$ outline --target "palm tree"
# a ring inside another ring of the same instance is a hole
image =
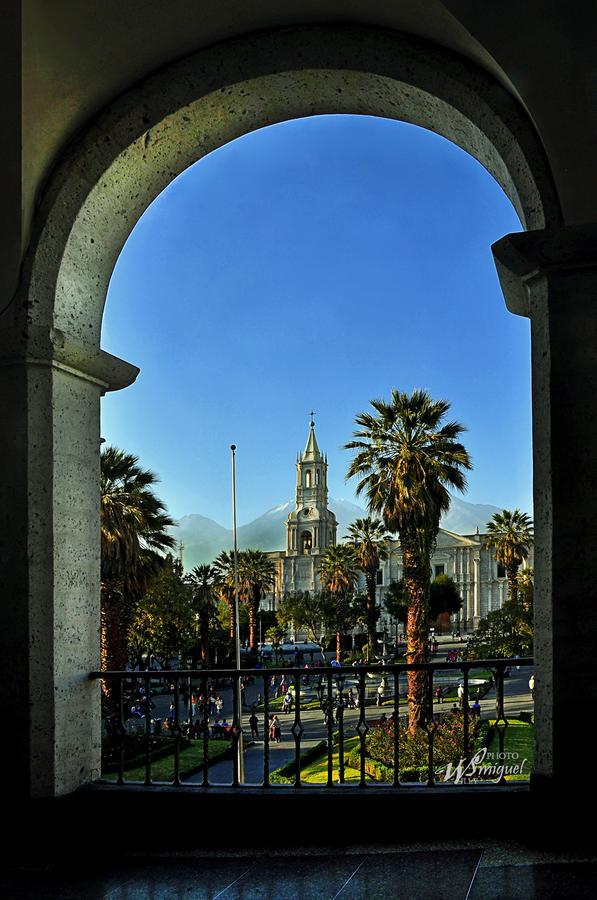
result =
[[[215,608],[214,591],[214,583],[216,572],[212,565],[204,565],[195,566],[186,579],[191,588],[192,599],[195,612],[198,618],[199,634],[199,642],[201,650],[201,659],[203,663],[209,663],[209,635],[210,619]]]
[[[236,635],[236,616],[235,593],[235,578],[234,551],[221,551],[214,561],[213,566],[215,573],[215,585],[217,593],[221,600],[228,606],[230,613],[230,636],[233,641]],[[240,579],[237,571],[237,575],[240,591]]]
[[[163,552],[173,547],[176,540],[165,530],[176,523],[166,513],[164,504],[152,491],[158,479],[154,473],[140,468],[138,457],[113,447],[106,447],[101,454],[100,520],[101,524],[101,576],[103,605],[102,640],[102,657],[105,668],[124,668],[126,661],[126,628],[136,604],[163,563]]]
[[[388,553],[386,548],[389,537],[381,521],[370,517],[356,519],[349,527],[347,538],[353,548],[358,566],[365,576],[367,600],[366,611],[369,657],[371,658],[376,648],[376,626],[378,615],[376,600],[377,577],[380,561],[387,559]]]
[[[348,469],[347,477],[360,477],[356,493],[366,495],[370,511],[381,516],[386,529],[399,535],[402,554],[403,574],[409,608],[407,626],[407,660],[410,664],[427,662],[428,603],[430,584],[430,559],[436,539],[441,516],[450,506],[448,487],[463,491],[467,485],[463,471],[472,468],[468,452],[457,439],[465,429],[457,422],[442,423],[450,407],[449,402],[433,400],[427,392],[418,389],[410,395],[393,389],[390,403],[380,399],[371,402],[374,412],[359,413],[356,418],[358,429],[346,447],[357,451]],[[409,695],[409,730],[412,734],[426,719],[426,675],[424,671],[410,671],[408,675]]]
[[[504,509],[500,512],[494,514],[486,527],[487,531],[486,547],[493,549],[496,562],[504,567],[508,583],[508,595],[510,601],[516,602],[518,594],[517,572],[519,567],[528,556],[528,552],[533,539],[533,522],[529,516],[517,509],[513,511]]]
[[[247,549],[240,554],[239,565],[244,598],[247,605],[249,617],[249,643],[251,651],[257,652],[258,647],[258,638],[257,617],[263,595],[275,585],[276,571],[275,563],[261,550]]]
[[[340,663],[342,655],[348,596],[356,584],[358,579],[357,563],[353,548],[347,544],[340,544],[335,546],[330,546],[322,556],[319,563],[319,574],[322,584],[334,599],[336,610],[336,659]]]
[[[163,553],[174,546],[174,538],[166,530],[175,523],[167,514],[163,503],[152,491],[158,479],[154,473],[140,468],[138,457],[113,447],[105,447],[101,454],[100,511],[101,537],[101,657],[103,670],[124,669],[127,661],[127,633],[135,608],[151,581],[159,571],[164,561]],[[114,715],[113,693],[109,684],[104,683],[104,695],[108,704],[107,716]]]

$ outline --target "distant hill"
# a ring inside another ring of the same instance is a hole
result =
[[[484,532],[489,521],[495,512],[500,512],[501,508],[485,504],[473,504],[465,501],[459,497],[451,495],[451,505],[449,511],[441,519],[441,527],[447,530],[461,535],[474,534],[478,526],[480,532]]]
[[[211,562],[221,550],[232,548],[232,532],[211,519],[197,514],[191,514],[183,517],[172,531],[177,541],[182,541],[184,545],[183,557],[185,570],[189,570],[199,564]],[[238,549],[253,547],[267,551],[285,549],[285,522],[289,513],[294,507],[294,501],[287,501],[272,508],[251,522],[238,528]],[[441,519],[441,527],[459,534],[473,534],[477,528],[482,532],[494,513],[500,511],[499,507],[483,504],[473,504],[453,496],[450,511]],[[341,541],[345,537],[348,527],[355,519],[368,515],[364,509],[350,501],[339,498],[330,498],[329,507],[335,514],[339,523],[338,536]]]

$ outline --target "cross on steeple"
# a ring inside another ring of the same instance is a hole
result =
[[[314,420],[313,418],[315,414],[315,413],[313,410],[309,412],[310,418],[310,424],[313,428],[314,426]]]

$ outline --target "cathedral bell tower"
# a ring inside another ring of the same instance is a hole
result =
[[[310,429],[305,450],[297,455],[296,468],[296,508],[289,516],[286,523],[287,535],[287,554],[301,556],[317,555],[336,543],[337,521],[335,516],[328,508],[327,470],[328,470],[327,458],[320,452],[315,435],[315,424],[311,413]]]

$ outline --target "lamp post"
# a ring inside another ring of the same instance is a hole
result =
[[[237,690],[236,705],[237,721],[239,730],[237,746],[238,774],[240,784],[244,783],[244,755],[242,721],[242,694],[241,685],[242,677],[240,673],[241,668],[240,639],[239,595],[238,584],[238,561],[237,538],[236,507],[236,445],[230,445],[231,452],[232,470],[232,505],[233,509],[234,581],[235,625],[235,646],[237,677]]]

